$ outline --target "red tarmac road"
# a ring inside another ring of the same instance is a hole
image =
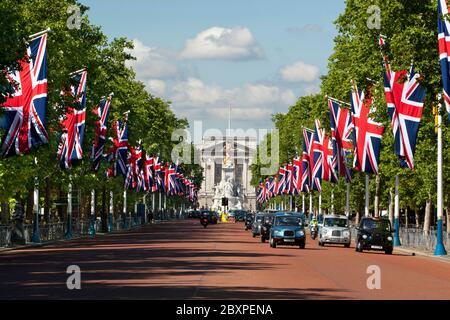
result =
[[[245,232],[241,223],[211,225],[204,230],[197,220],[167,222],[128,232],[99,236],[95,239],[74,241],[38,248],[4,252],[0,254],[0,299],[223,299],[450,299],[450,264],[435,259],[404,254],[385,255],[381,253],[358,253],[354,250],[336,246],[319,247],[316,242],[308,238],[305,251],[294,247],[278,247],[274,249],[252,238],[250,232]],[[77,265],[81,268],[82,290],[68,290],[66,268],[70,265]],[[367,268],[372,265],[380,266],[381,272],[381,290],[368,290],[367,285]]]

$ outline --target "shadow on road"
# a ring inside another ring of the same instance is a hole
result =
[[[267,271],[276,266],[260,262],[261,258],[279,258],[293,256],[276,250],[265,252],[218,250],[210,247],[213,243],[231,243],[252,244],[252,240],[244,241],[234,240],[231,226],[221,225],[202,230],[193,222],[178,223],[170,222],[135,230],[103,236],[93,239],[79,240],[38,248],[7,252],[0,255],[0,299],[204,299],[332,299],[339,298],[332,293],[339,293],[333,289],[286,289],[280,290],[262,287],[233,287],[196,286],[192,284],[202,277],[219,273],[225,277],[235,271]],[[68,265],[78,265],[82,272],[82,290],[67,290],[66,281],[69,276],[66,272]],[[277,262],[276,267],[284,266]],[[309,250],[322,250],[310,248]]]

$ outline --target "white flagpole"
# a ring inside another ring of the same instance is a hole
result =
[[[305,211],[305,196],[306,195],[302,194],[302,212],[304,215]]]
[[[349,217],[350,215],[350,183],[347,183],[346,198],[346,216]]]
[[[334,200],[334,186],[332,187],[331,196],[331,212],[334,216],[335,213]]]
[[[437,169],[437,232],[437,241],[434,256],[442,256],[447,255],[447,253],[443,243],[443,237],[442,233],[443,225],[443,166],[442,162],[443,158],[442,151],[442,119],[441,112],[442,106],[440,102],[441,100],[441,95],[439,95],[438,118],[438,135],[437,140],[438,146]],[[446,227],[449,228],[449,226]]]
[[[369,217],[369,183],[369,176],[367,173],[365,176],[365,216],[368,217]]]
[[[394,246],[401,246],[401,244],[399,236],[399,230],[400,226],[399,221],[400,214],[399,201],[399,175],[396,175],[395,180],[395,186],[394,207],[394,228],[395,232],[394,233]]]
[[[319,204],[318,215],[321,216],[322,214],[322,192],[319,192]]]
[[[314,216],[313,215],[313,203],[312,194],[310,191],[309,196],[309,209],[310,217]]]

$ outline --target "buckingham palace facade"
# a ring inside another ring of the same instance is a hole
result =
[[[204,171],[204,179],[201,190],[198,195],[200,207],[207,208],[211,208],[214,201],[215,191],[215,187],[219,185],[223,179],[223,170],[224,162],[229,161],[228,157],[231,157],[234,169],[233,179],[243,197],[243,206],[244,210],[256,210],[256,188],[250,184],[252,177],[250,167],[256,152],[257,142],[255,137],[203,137],[202,143],[196,146],[200,156],[200,161]]]

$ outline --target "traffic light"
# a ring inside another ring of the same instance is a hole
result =
[[[224,197],[223,199],[222,197],[222,206],[228,206],[228,198]]]

